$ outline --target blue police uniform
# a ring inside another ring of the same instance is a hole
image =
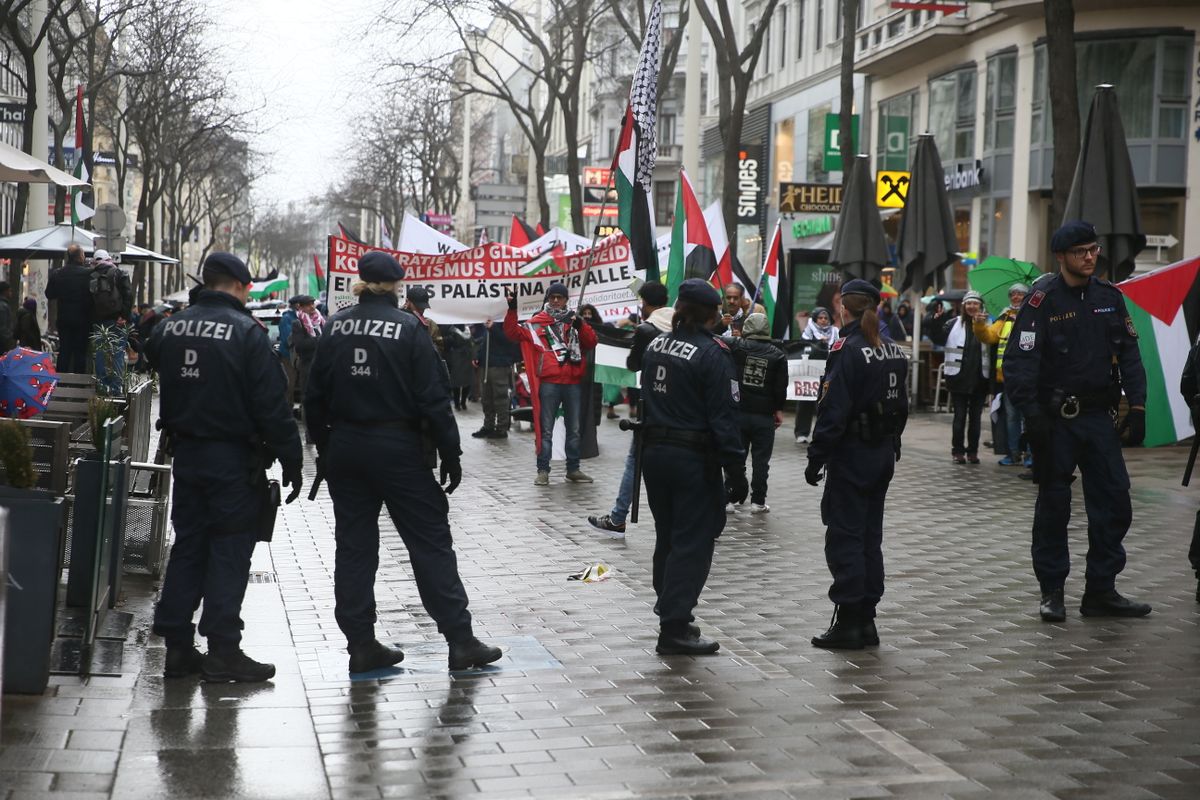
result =
[[[264,497],[262,446],[284,466],[285,475],[299,475],[302,453],[297,427],[285,398],[286,379],[264,329],[236,297],[224,292],[202,289],[191,306],[157,325],[145,351],[160,380],[160,425],[172,441],[174,488],[172,518],[175,536],[152,629],[166,640],[168,651],[191,651],[194,630],[191,619],[203,600],[198,632],[207,638],[210,655],[238,653],[243,625],[240,615]],[[255,678],[225,676],[231,680],[264,679],[262,672]],[[199,670],[182,668],[178,675]]]
[[[723,466],[733,467],[745,462],[737,416],[736,375],[728,346],[709,331],[680,329],[660,335],[648,344],[642,362],[641,385],[644,408],[643,471],[648,502],[655,521],[656,541],[653,559],[653,585],[657,595],[661,630],[658,649],[660,653],[689,653],[716,652],[717,645],[690,634],[694,608],[709,574],[716,540],[725,526]],[[679,299],[716,307],[720,301],[716,291],[704,281],[689,279],[679,291]]]
[[[379,647],[373,635],[376,616],[374,585],[379,559],[379,513],[384,504],[408,551],[421,602],[451,646],[451,668],[463,668],[499,658],[499,650],[488,648],[489,659],[456,664],[454,645],[475,643],[468,599],[459,574],[448,518],[448,503],[423,455],[422,429],[433,437],[444,472],[454,472],[449,492],[457,485],[460,453],[459,432],[451,408],[447,372],[418,317],[399,308],[397,295],[363,293],[358,304],[329,318],[317,347],[304,400],[307,427],[320,452],[335,513],[335,617],[351,652],[351,671],[356,671],[355,653],[366,648],[364,667],[371,668],[393,662],[377,661],[370,648]],[[363,258],[359,271],[366,281],[373,263]],[[403,273],[379,276],[394,281]]]
[[[1091,277],[1083,287],[1072,288],[1057,275],[1038,281],[1019,310],[1004,358],[1005,390],[1026,421],[1026,430],[1034,447],[1035,471],[1039,484],[1032,534],[1032,560],[1043,594],[1061,592],[1070,569],[1067,534],[1073,473],[1077,464],[1081,474],[1088,521],[1088,548],[1085,596],[1113,591],[1116,576],[1124,569],[1126,558],[1122,542],[1132,521],[1130,483],[1113,417],[1122,387],[1131,406],[1145,406],[1146,380],[1137,344],[1136,332],[1121,291],[1106,281]],[[1041,447],[1031,440],[1043,425],[1048,430]]]
[[[908,412],[907,378],[907,354],[881,331],[879,346],[872,346],[863,334],[859,320],[854,320],[841,329],[839,340],[831,347],[819,400],[806,477],[815,485],[815,474],[824,467],[827,477],[821,504],[822,520],[826,527],[825,556],[834,581],[827,594],[837,607],[837,617],[849,633],[849,644],[827,644],[814,639],[814,645],[855,647],[879,643],[873,622],[876,607],[884,592],[884,568],[881,548],[884,506]],[[858,279],[843,287],[843,298],[855,290],[850,284],[863,284],[863,291],[878,301],[877,289]]]

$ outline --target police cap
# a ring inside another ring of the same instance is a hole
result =
[[[1052,236],[1050,242],[1051,252],[1060,253],[1079,245],[1095,243],[1098,237],[1095,227],[1090,223],[1079,220],[1075,220],[1064,223]]]
[[[744,321],[742,327],[742,334],[744,338],[751,339],[770,339],[770,327],[766,315],[758,311],[747,316]]]
[[[558,295],[565,297],[569,297],[569,293],[565,284],[558,282],[554,282],[548,288],[546,294],[547,301],[551,296]]]
[[[406,299],[415,307],[421,310],[429,309],[430,301],[429,293],[423,286],[413,286],[408,289],[406,293]]]
[[[369,283],[389,283],[399,281],[404,278],[404,270],[393,256],[380,251],[370,251],[359,258],[358,264],[360,279]]]
[[[690,278],[683,281],[678,292],[678,299],[684,301],[706,306],[718,306],[721,302],[721,296],[714,287],[706,281],[700,278]]]
[[[215,251],[207,256],[203,266],[203,273],[225,275],[236,280],[243,285],[248,285],[252,283],[252,276],[244,262],[234,254],[220,251]]]
[[[668,301],[668,296],[666,288],[660,281],[648,281],[641,286],[638,291],[639,296],[648,304],[659,307],[663,307],[667,305]]]
[[[846,282],[841,288],[841,292],[842,296],[855,295],[863,295],[871,298],[876,305],[881,301],[880,290],[866,280],[856,278]]]

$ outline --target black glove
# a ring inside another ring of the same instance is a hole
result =
[[[1119,434],[1128,433],[1127,443],[1131,446],[1139,446],[1143,443],[1146,431],[1145,424],[1145,410],[1138,408],[1130,408],[1120,426],[1118,430]]]
[[[1026,442],[1036,458],[1039,452],[1050,445],[1053,424],[1051,418],[1042,412],[1026,417],[1024,421]]]
[[[300,494],[303,482],[302,469],[302,464],[300,461],[283,463],[282,468],[283,474],[282,483],[284,487],[291,487],[291,491],[285,501],[288,505],[295,500]]]
[[[506,295],[509,310],[517,310],[517,298],[515,294],[509,291]]]
[[[741,467],[731,467],[726,470],[726,480],[727,502],[734,504],[744,503],[749,494],[749,485],[744,466]]]
[[[571,323],[571,327],[577,331],[581,329],[583,324],[583,320],[581,316],[575,315]]]
[[[444,487],[444,491],[448,495],[452,494],[459,485],[462,478],[462,471],[460,461],[458,457],[448,458],[442,455],[441,460],[439,484]]]
[[[824,465],[818,462],[810,460],[805,471],[805,480],[811,486],[818,486],[823,476]]]

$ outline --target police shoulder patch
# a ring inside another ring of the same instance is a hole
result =
[[[730,351],[731,349],[728,343],[725,342],[722,337],[717,336],[713,336],[713,341],[715,341],[718,345],[720,347],[726,351]]]
[[[1021,350],[1029,351],[1033,350],[1036,344],[1036,333],[1033,331],[1023,331],[1020,335],[1018,345]]]
[[[1125,319],[1125,324],[1127,331],[1133,339],[1138,337],[1138,335],[1134,323],[1131,316],[1127,316]]]
[[[830,352],[836,352],[840,350],[844,344],[846,340],[844,338],[840,338],[830,347]]]
[[[1035,290],[1030,296],[1027,302],[1030,307],[1039,308],[1046,295],[1044,291],[1040,290]]]

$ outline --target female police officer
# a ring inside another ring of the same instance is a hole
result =
[[[875,310],[881,299],[877,288],[858,278],[842,286],[842,337],[831,347],[805,477],[810,485],[817,486],[824,468],[828,477],[822,501],[822,518],[827,527],[825,553],[834,580],[828,594],[836,607],[829,630],[811,640],[816,647],[858,649],[879,643],[874,621],[876,606],[883,593],[884,572],[881,548],[884,501],[900,450],[900,439],[909,409],[906,389],[907,359],[902,349],[881,334]]]
[[[725,524],[722,466],[728,467],[743,496],[748,489],[737,414],[736,379],[733,361],[727,346],[711,332],[718,319],[719,295],[705,280],[689,278],[679,289],[671,331],[658,336],[647,346],[642,364],[641,385],[645,408],[643,435],[643,466],[648,502],[655,521],[656,541],[653,563],[653,584],[658,597],[660,632],[656,650],[662,654],[710,655],[720,649],[717,642],[701,638],[691,616],[710,571],[715,542]]]
[[[362,672],[399,663],[404,653],[379,643],[374,636],[376,610],[373,587],[378,563],[380,509],[383,503],[407,548],[421,600],[449,643],[449,666],[453,671],[490,663],[502,656],[499,648],[486,646],[473,635],[467,597],[458,572],[449,525],[447,496],[461,481],[459,434],[451,409],[447,374],[431,340],[416,317],[398,308],[397,286],[404,273],[394,258],[382,252],[368,252],[359,261],[360,280],[353,289],[360,303],[332,316],[318,344],[305,397],[306,422],[328,474],[335,515],[335,617],[348,642],[350,672]],[[422,453],[421,422],[425,419],[437,444],[445,493],[439,491]]]

